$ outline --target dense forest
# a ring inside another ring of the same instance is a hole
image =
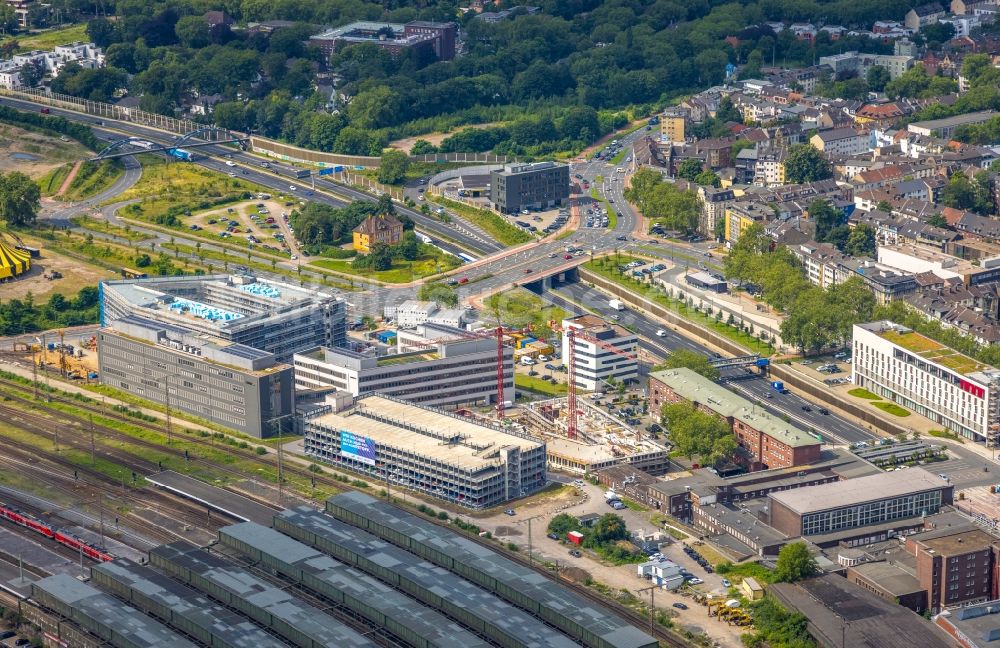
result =
[[[173,114],[186,96],[219,94],[225,99],[211,116],[218,124],[320,149],[355,154],[378,154],[391,139],[485,123],[498,125],[481,131],[460,130],[441,145],[446,150],[487,150],[530,156],[580,148],[622,123],[626,115],[640,116],[683,94],[723,81],[727,64],[741,65],[743,76],[757,75],[764,64],[808,65],[822,55],[854,49],[884,50],[886,46],[863,38],[832,41],[822,32],[814,46],[785,30],[776,34],[762,23],[770,21],[809,21],[867,28],[878,19],[901,19],[918,0],[861,1],[755,0],[740,3],[703,0],[540,0],[537,14],[515,11],[514,17],[493,24],[477,19],[474,12],[463,13],[449,0],[416,4],[351,0],[330,4],[304,0],[243,0],[148,2],[121,0],[113,5],[115,15],[90,20],[87,34],[106,50],[108,67],[100,71],[71,68],[57,79],[58,91],[110,101],[124,84],[148,111]],[[408,54],[394,57],[370,43],[343,48],[328,62],[304,41],[319,28],[361,19],[406,22],[414,19],[460,22],[465,42],[463,54],[449,62]],[[282,19],[297,23],[268,35],[220,26],[209,28],[203,13],[224,9],[239,23]],[[315,92],[317,74],[334,73],[349,103]],[[110,10],[107,4],[91,7],[81,0],[66,11]]]

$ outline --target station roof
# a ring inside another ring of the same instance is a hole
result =
[[[467,610],[472,614],[522,639],[535,648],[571,648],[578,645],[558,631],[469,581],[441,567],[435,565],[405,550],[390,544],[369,533],[305,506],[300,506],[280,513],[277,517],[294,526],[305,530],[371,561],[386,571],[399,574],[401,578],[409,580],[446,600]]]
[[[225,545],[227,537],[272,557],[311,577],[374,608],[379,612],[409,628],[417,635],[442,648],[488,648],[490,645],[440,613],[395,590],[357,568],[348,566],[321,552],[268,527],[252,523],[242,523],[220,529],[220,538]]]
[[[201,629],[233,648],[283,648],[288,645],[277,639],[244,617],[214,602],[192,589],[149,568],[124,558],[92,567],[92,574],[99,574],[94,580],[104,577],[142,595],[144,599],[170,610],[172,614]]]
[[[619,648],[645,648],[658,645],[656,640],[624,620],[551,580],[533,569],[520,565],[450,530],[426,521],[363,493],[352,492],[336,495],[328,499],[327,507],[342,507],[362,519],[367,519],[391,529],[415,542],[433,549],[469,569],[486,574],[532,601],[563,614],[612,646]]]
[[[40,591],[105,629],[112,630],[134,645],[152,648],[195,648],[195,645],[174,632],[161,623],[152,619],[134,608],[99,590],[68,575],[62,574],[42,579],[32,584],[33,596]]]

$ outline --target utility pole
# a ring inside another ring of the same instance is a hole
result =
[[[94,427],[93,422],[93,418],[92,414],[88,414],[89,426],[90,430],[91,450],[91,460],[92,466],[96,464],[96,449]]]
[[[168,447],[172,442],[172,423],[170,407],[169,384],[169,375],[164,377],[165,412],[166,420],[167,441]]]
[[[654,592],[661,586],[652,586],[636,590],[638,594],[649,590],[650,596],[649,632],[651,636],[655,636],[654,631],[655,608],[654,603]]]
[[[36,361],[34,344],[31,345],[32,361],[32,372],[33,394],[34,399],[37,401],[38,397],[37,363]]]
[[[533,553],[532,530],[532,520],[542,517],[544,516],[540,514],[525,519],[528,525],[528,537],[529,549],[528,553],[529,561],[529,565],[533,565]]]

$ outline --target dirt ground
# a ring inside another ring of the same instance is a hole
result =
[[[91,156],[78,142],[70,140],[65,142],[56,137],[52,137],[8,125],[0,125],[0,172],[19,171],[37,179],[57,167],[69,162],[74,162]]]
[[[432,133],[405,138],[390,142],[389,147],[409,152],[414,144],[418,140],[424,140],[435,146],[439,146],[443,140],[465,128],[473,128],[478,129],[487,128],[498,125],[498,123],[491,123],[489,124],[478,124],[462,126],[450,132]]]
[[[23,298],[29,291],[37,303],[48,299],[51,294],[58,292],[67,297],[72,297],[83,287],[97,285],[100,281],[113,278],[117,275],[111,271],[51,252],[42,247],[41,258],[32,260],[32,266],[28,273],[12,281],[0,284],[0,299]],[[63,278],[52,280],[43,277],[54,270],[62,274]],[[36,242],[24,241],[29,245],[36,245]]]

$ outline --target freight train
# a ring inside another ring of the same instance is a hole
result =
[[[27,514],[20,512],[4,503],[0,502],[0,518],[29,529],[58,543],[80,552],[84,555],[94,560],[104,562],[114,560],[115,557],[103,549],[78,538],[67,532],[62,531],[47,524]]]

